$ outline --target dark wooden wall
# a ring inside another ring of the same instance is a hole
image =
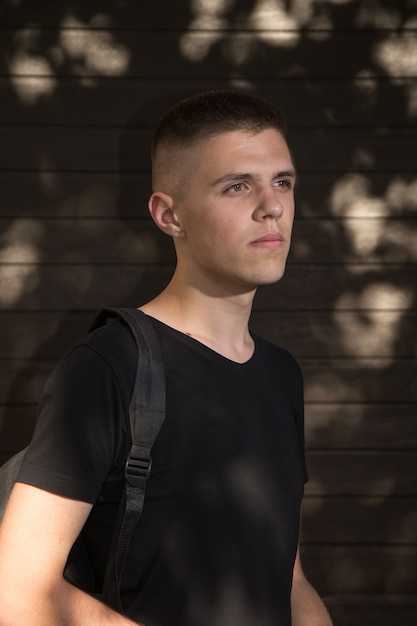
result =
[[[253,320],[255,329],[294,352],[305,373],[307,450],[311,479],[306,492],[302,542],[305,570],[330,607],[336,626],[408,626],[417,620],[417,456],[416,309],[417,105],[417,4],[415,0],[273,1],[186,1],[154,0],[106,2],[84,0],[2,2],[0,10],[0,370],[0,461],[29,441],[42,384],[59,357],[87,327],[94,313],[104,305],[139,306],[167,283],[173,267],[172,244],[151,225],[146,207],[150,190],[148,145],[152,128],[163,109],[180,98],[203,89],[236,86],[270,99],[284,108],[290,127],[289,139],[300,175],[294,243],[285,279],[258,293]]]

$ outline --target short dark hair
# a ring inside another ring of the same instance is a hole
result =
[[[211,136],[236,130],[242,130],[257,133],[268,128],[274,128],[284,135],[286,128],[284,116],[281,111],[271,104],[257,97],[247,93],[235,90],[219,90],[198,93],[181,101],[166,112],[161,119],[155,131],[152,143],[152,156],[161,143],[176,144],[187,144],[198,138]]]
[[[151,147],[152,165],[152,183],[154,191],[162,185],[165,190],[177,188],[184,184],[182,175],[183,163],[177,151],[191,146],[199,140],[234,131],[243,131],[255,134],[270,128],[275,129],[284,136],[285,132],[285,120],[281,111],[268,102],[247,93],[235,90],[219,90],[198,93],[181,101],[164,114],[155,131]]]

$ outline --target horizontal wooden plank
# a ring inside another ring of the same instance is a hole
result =
[[[414,623],[417,612],[417,593],[406,595],[398,595],[390,594],[378,595],[376,594],[367,596],[363,594],[359,594],[355,596],[350,595],[326,596],[325,601],[335,625],[340,626],[355,626],[362,624],[369,626],[407,626]]]
[[[346,357],[413,358],[415,351],[413,339],[417,334],[417,320],[415,312],[385,310],[381,301],[381,310],[366,311],[362,309],[354,310],[327,311],[317,310],[288,312],[278,309],[273,311],[255,310],[252,316],[252,327],[254,331],[292,352],[298,358]],[[287,270],[292,272],[292,265]]]
[[[49,28],[42,32],[41,44],[36,47],[36,57],[51,59],[50,51],[56,44],[58,39],[67,61],[64,71],[78,75],[84,80],[88,77],[104,75],[154,78],[175,77],[182,78],[227,78],[236,73],[243,79],[274,78],[293,76],[338,77],[354,77],[364,71],[381,76],[400,77],[417,75],[415,65],[405,62],[403,55],[412,52],[415,39],[413,30],[397,30],[390,32],[354,29],[334,30],[330,27],[314,38],[298,31],[296,22],[292,30],[284,29],[282,20],[268,20],[267,26],[256,30],[231,31],[231,27],[193,30],[187,28],[177,31],[118,29],[112,31],[108,28],[92,30],[76,26],[65,29]],[[13,66],[14,74],[51,74],[50,63],[19,63],[18,57]],[[33,27],[33,37],[37,37],[40,28]],[[62,63],[51,61],[61,70]],[[29,40],[30,35],[27,30],[25,39]],[[355,54],[348,53],[355,49]]]
[[[284,277],[279,283],[260,288],[255,299],[255,307],[267,310],[286,310],[290,309],[343,311],[350,310],[362,311],[385,310],[408,310],[413,307],[411,295],[416,276],[416,267],[412,265],[385,266],[379,265],[326,266],[322,265],[299,265],[289,263]]]
[[[350,451],[338,450],[328,451],[307,451],[307,462],[310,479],[306,486],[306,494],[310,496],[371,496],[385,498],[391,496],[417,496],[417,476],[415,470],[417,462],[417,450],[366,451],[354,450]]]
[[[94,311],[70,311],[66,312],[52,311],[0,311],[0,341],[2,348],[2,359],[46,359],[57,360],[81,337],[85,334],[99,310]]]
[[[415,594],[415,583],[417,575],[417,546],[411,546],[311,546],[302,546],[302,557],[304,568],[308,577],[322,595],[341,594]]]
[[[174,266],[133,264],[129,265],[96,265],[66,264],[61,265],[11,264],[0,265],[0,309],[43,310],[63,311],[84,309],[95,310],[107,306],[138,306],[156,295],[168,284],[173,272]],[[412,297],[416,275],[416,265],[380,265],[372,264],[347,266],[339,265],[304,265],[290,264],[283,279],[278,283],[260,288],[255,299],[255,309],[269,311],[281,310],[326,311],[366,311],[385,310],[406,311],[413,307]],[[352,355],[357,355],[354,349]]]
[[[79,219],[68,218],[52,219],[43,218],[19,220],[8,218],[0,220],[0,231],[7,240],[13,241],[13,248],[6,260],[10,263],[25,263],[33,261],[39,263],[76,263],[81,261],[92,264],[127,263],[175,263],[174,247],[171,240],[155,226],[152,219],[148,216],[141,219],[93,219],[89,218]],[[390,263],[417,262],[417,219],[391,218],[352,218],[334,219],[298,219],[295,225],[290,260],[294,263]]]
[[[150,171],[125,173],[111,172],[78,172],[58,171],[49,169],[52,164],[50,163],[39,171],[14,171],[0,172],[0,194],[4,199],[1,216],[13,218],[24,217],[98,218],[123,217],[132,218],[147,217],[149,213],[147,205],[151,190],[151,178]]]
[[[363,404],[341,403],[330,404],[306,403],[305,412],[305,424],[306,446],[311,449],[391,449],[417,449],[417,405],[400,403],[396,404],[368,404],[365,400]]]
[[[312,360],[300,360],[305,379],[305,394],[306,402],[317,403],[359,403],[363,402],[376,403],[404,403],[408,404],[417,402],[417,387],[415,383],[417,372],[417,365],[415,359],[384,359]]]
[[[0,196],[3,200],[1,215],[15,219],[20,217],[87,218],[142,218],[148,216],[147,202],[151,191],[150,172],[73,172],[42,169],[38,171],[0,171]],[[319,172],[300,171],[296,189],[297,205],[296,220],[315,217],[322,218],[354,217],[359,218],[415,217],[417,206],[416,196],[417,172]]]
[[[167,285],[173,272],[173,267],[134,264],[114,266],[74,265],[50,265],[17,264],[0,266],[0,308],[7,309],[17,307],[23,310],[35,309],[64,310],[74,310],[83,309],[88,305],[89,310],[101,309],[105,306],[137,306],[151,299]]]
[[[140,3],[103,3],[98,0],[89,0],[88,4],[80,0],[74,0],[71,4],[72,12],[68,13],[66,6],[58,2],[51,7],[48,0],[38,0],[35,7],[32,3],[19,4],[9,3],[2,12],[1,26],[21,26],[25,24],[40,24],[44,27],[55,28],[59,25],[81,24],[88,28],[109,27],[116,31],[121,28],[137,29],[170,30],[189,28],[217,28],[219,24],[231,29],[254,29],[261,24],[267,29],[279,26],[284,29],[294,29],[297,25],[307,30],[332,30],[352,28],[381,28],[392,29],[400,26],[407,28],[406,18],[410,15],[412,6],[409,0],[396,0],[395,7],[384,8],[384,5],[362,4],[347,7],[342,3],[331,3],[324,14],[313,6],[307,10],[299,4],[283,12],[279,4],[260,3],[246,6],[224,3],[213,6],[202,3],[178,3],[174,5],[170,0],[147,0]]]
[[[94,264],[145,263],[174,263],[175,257],[171,240],[156,227],[148,215],[140,220],[122,219],[73,219],[69,218],[51,219],[27,219],[18,221],[11,219],[0,219],[0,230],[6,239],[13,242],[14,251],[6,260],[12,263],[26,263],[32,261],[40,263],[74,263],[81,262]],[[34,248],[37,253],[34,259]]]
[[[360,347],[354,356],[372,358],[414,358],[414,348],[413,338],[417,327],[417,313],[412,311],[340,311],[336,316],[334,312],[314,311],[266,311],[259,309],[252,314],[251,326],[254,332],[289,350],[298,358],[334,358],[351,357],[353,353],[352,347],[357,343]],[[16,311],[0,310],[0,342],[2,346],[2,358],[58,358],[88,327],[95,313],[94,311],[42,311],[20,310]],[[329,412],[321,405],[317,410],[317,419],[320,420],[320,411],[325,411],[321,418],[323,423],[329,418],[333,409]],[[346,414],[346,420],[355,422],[354,408],[352,414]]]
[[[315,263],[338,262],[342,259],[344,263],[366,262],[385,262],[390,263],[417,262],[417,218],[405,220],[400,218],[388,220],[381,218],[364,217],[358,218],[307,220],[296,220],[294,229],[292,249],[290,259],[295,262],[310,262]]]
[[[68,126],[22,127],[7,127],[0,127],[0,170],[37,170],[40,165],[49,169],[59,170],[131,172],[151,169],[149,150],[152,129],[137,127],[123,128],[116,127],[72,127]],[[288,140],[298,169],[309,171],[344,171],[362,168],[364,172],[382,170],[396,171],[399,176],[402,170],[415,169],[415,147],[417,140],[416,126],[391,128],[371,128],[347,127],[291,128],[288,134]]]
[[[16,76],[11,79],[0,75],[0,90],[2,97],[0,124],[25,125],[93,125],[136,124],[153,127],[166,109],[180,99],[201,91],[234,87],[233,79],[228,78],[198,78],[185,80],[109,77],[96,81],[93,85],[80,83],[78,77],[60,76]],[[407,115],[406,104],[407,98],[415,82],[414,78],[403,78],[393,81],[384,77],[364,77],[352,79],[332,80],[294,77],[284,78],[280,81],[258,78],[250,85],[249,92],[264,98],[283,110],[289,126],[385,126],[412,125],[415,121]],[[97,107],[97,101],[105,102],[107,106]],[[30,102],[33,106],[24,106],[24,102]]]
[[[40,399],[44,385],[56,364],[56,360],[39,359],[31,362],[20,360],[9,360],[11,361],[0,360],[0,405],[37,405]]]
[[[395,496],[379,497],[305,497],[303,503],[301,540],[303,544],[384,545],[408,545],[417,543],[417,497],[399,497]]]

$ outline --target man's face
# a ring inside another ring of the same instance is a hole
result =
[[[188,154],[185,178],[183,187],[174,203],[174,210],[183,229],[182,237],[176,240],[179,268],[185,268],[198,284],[223,286],[227,292],[239,292],[251,290],[260,285],[275,282],[283,276],[290,244],[294,213],[294,194],[295,172],[286,142],[282,135],[275,129],[268,129],[256,134],[239,131],[228,132],[202,141]]]

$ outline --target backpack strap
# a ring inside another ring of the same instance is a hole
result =
[[[146,483],[151,471],[151,449],[162,425],[165,415],[165,376],[160,347],[151,322],[145,314],[136,309],[103,309],[92,324],[90,331],[103,325],[109,317],[120,318],[127,324],[135,339],[138,349],[138,360],[135,380],[129,407],[129,417],[131,433],[131,448],[125,465],[125,489],[121,502],[106,569],[103,588],[104,599],[109,606],[123,614],[123,608],[120,596],[120,581],[132,533],[141,515],[144,503]]]

